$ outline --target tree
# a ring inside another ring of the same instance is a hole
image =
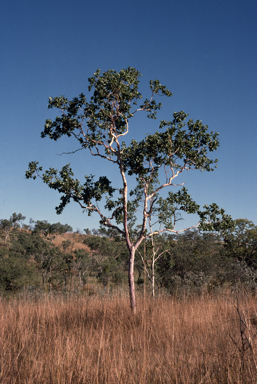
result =
[[[51,168],[43,173],[37,161],[30,162],[26,177],[34,179],[38,176],[51,188],[62,194],[60,204],[56,209],[59,215],[72,199],[91,215],[95,211],[99,216],[101,225],[115,229],[124,237],[129,253],[129,272],[130,300],[132,312],[136,311],[134,276],[134,266],[135,252],[144,239],[148,236],[145,232],[148,218],[155,206],[159,211],[159,220],[164,228],[153,232],[151,236],[166,231],[178,233],[176,226],[178,210],[190,213],[198,213],[200,218],[195,227],[200,225],[206,230],[213,230],[229,224],[230,218],[215,204],[205,206],[203,212],[192,199],[184,187],[176,193],[169,192],[169,198],[157,197],[167,187],[183,186],[184,183],[173,184],[177,177],[184,171],[194,170],[211,171],[217,161],[209,158],[207,153],[218,149],[218,133],[207,132],[208,128],[199,121],[188,120],[185,112],[175,112],[171,121],[162,120],[159,125],[159,130],[138,142],[134,138],[129,145],[124,141],[129,132],[129,122],[136,114],[146,112],[148,118],[155,119],[162,105],[154,100],[156,96],[172,96],[171,92],[157,80],[150,80],[151,97],[140,103],[142,96],[138,89],[140,74],[136,69],[130,67],[119,72],[112,70],[103,73],[98,69],[89,80],[89,91],[94,90],[92,97],[87,101],[83,93],[70,101],[64,96],[49,98],[48,108],[58,108],[61,114],[54,121],[47,119],[41,135],[42,139],[47,136],[55,141],[66,135],[75,138],[79,143],[80,147],[72,153],[81,150],[88,150],[91,154],[108,162],[117,167],[121,183],[115,187],[106,176],[100,176],[96,182],[93,175],[86,175],[84,184],[74,177],[70,164],[65,165],[60,171]],[[173,220],[167,221],[161,209],[166,205],[172,206]],[[132,235],[136,222],[140,216],[136,214],[140,206],[141,226],[136,236]],[[104,209],[100,209],[98,203],[105,197]],[[132,175],[136,183],[136,188],[129,184]],[[160,180],[161,171],[165,177]]]
[[[33,284],[36,280],[35,266],[30,264],[26,263],[26,261],[18,257],[9,256],[11,257],[0,259],[0,287],[1,295],[5,291],[14,292],[18,291],[24,286]]]
[[[155,236],[151,236],[149,241],[146,243],[144,243],[144,247],[143,252],[140,250],[140,246],[137,250],[140,256],[143,266],[144,270],[146,273],[147,277],[151,284],[152,297],[155,297],[156,274],[155,273],[156,266],[156,262],[165,254],[170,252],[170,248],[164,236],[157,235]]]
[[[22,213],[17,214],[14,212],[10,217],[10,219],[9,220],[5,219],[1,219],[0,221],[0,225],[5,235],[5,241],[6,243],[10,233],[10,231],[14,228],[19,228],[20,224],[21,221],[25,220],[26,217],[21,214]]]
[[[123,239],[117,238],[110,238],[106,236],[101,236],[88,236],[83,242],[90,248],[91,252],[91,259],[95,266],[95,269],[97,269],[97,276],[104,286],[108,285],[109,281],[121,282],[121,278],[124,267],[126,268],[126,263],[124,263],[125,258],[127,261],[127,251],[126,246]],[[102,232],[102,228],[98,231]]]
[[[73,262],[73,268],[78,272],[79,280],[80,287],[81,287],[86,284],[87,277],[86,274],[91,266],[92,263],[91,262],[88,252],[87,252],[83,249],[78,249],[74,251],[75,255]]]
[[[46,220],[40,221],[42,220],[37,220],[35,223],[31,218],[30,223],[32,225],[34,224],[33,232],[36,233],[40,233],[44,235],[45,237],[50,236],[52,241],[54,239],[56,234],[62,234],[67,232],[71,232],[73,231],[72,227],[67,224],[64,225],[59,222],[57,223],[51,224]]]
[[[43,241],[39,236],[30,233],[23,230],[18,233],[17,237],[13,240],[9,251],[9,255],[15,257],[19,257],[23,259],[24,260],[29,260],[34,257],[34,256],[38,249],[38,240]]]
[[[141,258],[147,276],[151,283],[152,297],[155,297],[155,272],[156,262],[163,256],[170,251],[170,244],[166,240],[163,234],[159,235],[153,232],[157,232],[152,228],[160,222],[160,224],[162,223],[161,216],[165,220],[167,229],[173,225],[172,221],[175,222],[181,220],[180,213],[176,213],[177,209],[174,205],[173,201],[167,199],[164,201],[160,198],[158,207],[153,207],[153,208],[147,219],[149,229],[148,236],[150,239],[150,245],[148,241],[148,247],[144,247],[144,252],[142,253],[139,248],[137,250]],[[157,195],[154,195],[150,204],[157,198]],[[149,261],[149,252],[150,254],[150,264]],[[155,222],[153,223],[152,219],[155,219]],[[161,226],[159,231],[161,233]],[[156,184],[154,188],[157,188]]]
[[[63,271],[70,269],[68,264],[71,264],[71,261],[67,259],[66,261],[64,256],[59,248],[55,246],[51,243],[42,239],[39,235],[32,235],[35,249],[34,254],[34,259],[36,263],[36,267],[39,271],[41,275],[42,279],[42,284],[44,288],[48,282],[51,289],[51,287],[54,279],[58,278],[59,276],[63,276]],[[68,255],[69,259],[69,253]]]
[[[246,219],[236,219],[235,222],[235,226],[226,230],[223,234],[224,242],[224,249],[226,255],[235,259],[246,262],[247,265],[257,270],[257,226],[255,226],[253,222]]]
[[[165,253],[162,259],[158,261],[157,269],[160,276],[160,281],[161,285],[171,292],[178,292],[180,288],[183,290],[189,287],[190,293],[193,291],[201,291],[204,286],[210,291],[223,284],[225,278],[227,265],[225,259],[219,254],[223,246],[219,238],[216,234],[210,233],[205,233],[201,234],[198,230],[190,230],[178,235],[170,239],[170,252]]]

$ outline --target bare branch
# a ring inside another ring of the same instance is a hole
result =
[[[69,152],[64,152],[60,154],[58,154],[56,155],[62,156],[64,154],[73,154],[83,149],[84,148],[79,148],[79,149]]]
[[[152,281],[152,279],[150,275],[146,265],[143,257],[140,251],[139,250],[138,248],[137,251],[141,258],[142,262],[144,266],[144,269],[146,273],[149,280],[150,281]]]

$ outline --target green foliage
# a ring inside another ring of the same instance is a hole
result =
[[[124,242],[117,238],[115,239],[106,237],[94,236],[87,236],[84,242],[87,246],[89,246],[92,252],[91,265],[91,270],[94,270],[98,279],[106,286],[110,280],[116,284],[117,284],[124,279],[124,271],[127,271],[127,266],[128,252],[124,243]]]
[[[127,255],[127,252],[124,241],[120,240],[119,238],[115,240],[112,239],[105,236],[101,237],[102,236],[89,236],[85,238],[84,243],[88,246],[89,246],[91,250],[96,252],[98,255],[102,255],[104,257],[111,257],[114,259],[123,261],[122,260],[126,259]]]
[[[216,286],[220,285],[224,282],[224,278],[220,276],[222,262],[222,258],[220,255],[220,251],[222,248],[222,244],[219,238],[212,234],[201,234],[197,231],[188,231],[183,234],[177,236],[170,244],[170,252],[165,254],[159,261],[158,259],[157,269],[159,276],[159,281],[162,286],[173,292],[179,289],[186,288],[192,291],[205,287],[207,289],[210,282],[216,281]]]
[[[9,252],[9,250],[7,246],[5,245],[7,244],[0,244],[0,259],[1,259],[8,256]]]
[[[48,108],[57,108],[61,114],[53,120],[47,119],[41,135],[42,139],[47,136],[55,141],[66,135],[77,140],[79,148],[73,152],[86,149],[92,156],[96,156],[117,166],[122,184],[115,185],[104,175],[95,180],[95,175],[85,175],[84,184],[75,178],[69,163],[59,171],[54,168],[44,171],[37,161],[30,162],[26,175],[26,179],[40,177],[49,187],[61,193],[60,204],[55,208],[58,214],[62,213],[65,206],[73,200],[90,216],[94,211],[99,215],[100,225],[114,230],[124,237],[129,254],[129,276],[131,307],[135,312],[134,275],[134,261],[135,253],[142,241],[164,231],[177,232],[176,225],[180,211],[191,214],[196,212],[199,216],[199,221],[194,227],[200,226],[204,231],[213,231],[224,230],[232,225],[232,218],[215,204],[209,206],[205,205],[202,211],[184,187],[177,192],[169,192],[167,199],[160,195],[166,187],[183,187],[184,183],[174,184],[175,180],[182,172],[192,170],[213,171],[218,160],[208,156],[219,147],[218,133],[208,132],[208,127],[199,120],[193,122],[184,111],[174,112],[170,121],[162,120],[159,125],[159,130],[140,141],[132,139],[130,143],[123,140],[129,133],[129,123],[136,113],[146,112],[148,118],[155,119],[162,105],[154,100],[159,96],[171,97],[172,93],[158,80],[150,80],[151,97],[140,103],[142,96],[138,89],[141,74],[134,68],[129,67],[118,72],[111,70],[103,73],[98,69],[89,80],[88,90],[93,94],[88,102],[83,93],[69,101],[65,96],[49,98]],[[158,213],[159,224],[163,225],[162,229],[147,234],[147,220],[154,212]],[[139,231],[135,229],[139,207],[142,213]],[[133,190],[128,184],[128,176],[134,176],[136,186]],[[104,210],[100,210],[98,202],[104,200]],[[110,266],[101,269],[111,270]]]
[[[246,219],[237,219],[233,228],[225,230],[223,234],[224,240],[224,250],[226,255],[230,257],[238,260],[243,261],[249,266],[257,269],[257,226],[253,222]]]
[[[71,273],[71,267],[73,262],[72,255],[68,253],[63,254],[60,249],[48,241],[44,240],[37,232],[28,232],[21,230],[11,244],[9,251],[9,257],[14,259],[21,260],[23,264],[25,261],[28,265],[32,262],[35,268],[41,276],[43,286],[45,287],[50,284],[56,286],[60,285],[67,280],[67,276]]]
[[[50,98],[48,107],[60,109],[62,115],[53,121],[47,119],[42,136],[57,140],[64,135],[74,136],[80,144],[80,149],[89,149],[92,155],[100,157],[117,165],[120,171],[124,188],[113,187],[111,181],[105,176],[100,176],[96,182],[93,175],[85,176],[85,184],[76,179],[69,164],[63,167],[59,172],[53,167],[41,174],[42,169],[36,161],[29,163],[29,169],[26,173],[26,178],[34,178],[38,175],[51,188],[59,191],[62,195],[60,204],[57,208],[57,213],[61,213],[66,205],[72,200],[76,202],[90,214],[95,211],[100,215],[100,223],[110,228],[114,228],[124,235],[128,232],[125,227],[122,231],[117,225],[126,222],[125,226],[132,228],[136,221],[135,210],[139,205],[141,200],[147,202],[144,213],[143,227],[145,227],[145,219],[147,214],[151,213],[154,204],[159,205],[160,220],[168,230],[174,230],[176,222],[174,219],[175,211],[179,210],[189,213],[196,213],[200,215],[202,228],[208,230],[215,230],[222,220],[224,226],[229,225],[230,217],[226,216],[216,205],[206,206],[204,211],[200,211],[198,206],[192,199],[185,188],[176,193],[170,193],[167,199],[152,200],[152,205],[148,205],[147,201],[166,186],[174,186],[173,179],[185,170],[199,169],[209,171],[214,170],[213,166],[217,161],[209,158],[208,153],[217,149],[219,144],[218,133],[208,132],[208,127],[200,121],[187,120],[187,115],[184,111],[174,113],[171,121],[160,121],[159,130],[165,128],[164,132],[157,131],[139,142],[133,139],[128,147],[124,142],[120,143],[120,139],[127,135],[129,122],[135,114],[141,111],[147,112],[149,118],[156,118],[157,111],[161,108],[161,104],[156,103],[155,97],[159,95],[172,96],[171,92],[157,80],[150,82],[151,98],[146,100],[132,112],[133,105],[137,105],[142,96],[138,89],[141,73],[130,67],[119,72],[111,70],[103,73],[98,69],[89,80],[89,91],[93,91],[92,98],[88,102],[84,94],[70,101],[63,96]],[[125,179],[125,174],[134,175],[138,182],[138,186],[130,192],[131,199],[127,199],[127,183]],[[166,174],[166,182],[153,190],[152,186],[159,180],[159,171],[164,169]],[[112,213],[110,217],[99,211],[97,204],[104,197],[106,201],[105,208]],[[215,225],[206,222],[207,217],[214,220],[216,215],[221,215]],[[168,207],[172,207],[168,223],[164,216]],[[141,237],[146,229],[142,228]]]
[[[67,270],[67,266],[64,258],[62,253],[59,248],[56,247],[40,238],[37,238],[37,251],[34,256],[38,270],[40,271],[43,285],[52,284],[57,279],[60,283],[64,278],[63,273]]]
[[[86,284],[87,282],[87,276],[89,272],[93,270],[94,265],[92,260],[87,252],[83,249],[78,249],[74,251],[75,255],[72,266],[78,272],[80,283],[81,286]]]
[[[178,170],[184,167],[188,170],[193,169],[197,169],[211,171],[213,170],[212,165],[218,161],[207,158],[207,153],[216,150],[219,144],[218,138],[218,133],[207,133],[208,126],[204,126],[198,120],[195,124],[191,119],[186,124],[186,119],[188,115],[182,111],[173,115],[173,121],[161,121],[159,128],[166,128],[166,132],[156,132],[155,134],[146,136],[146,138],[138,143],[136,140],[132,140],[131,145],[123,149],[123,158],[126,169],[130,175],[134,174],[138,176],[151,177],[158,177],[159,168],[163,166],[171,167]]]
[[[19,214],[13,213],[10,218],[10,220],[12,223],[14,227],[20,227],[20,222],[26,219],[26,216],[23,216],[20,212]]]
[[[135,265],[138,287],[143,284],[149,284],[145,277],[152,283],[153,275],[156,287],[163,287],[172,293],[186,292],[190,293],[207,292],[211,293],[229,286],[233,287],[239,284],[256,293],[257,287],[256,257],[257,227],[249,220],[237,219],[233,229],[224,231],[221,236],[214,234],[196,231],[187,231],[183,234],[156,234],[152,237],[148,237],[144,242],[139,245],[135,258]],[[91,279],[99,282],[104,286],[122,285],[127,280],[126,276],[128,269],[128,251],[126,245],[119,232],[112,228],[101,227],[92,231],[95,235],[81,235],[80,240],[90,248],[90,252],[77,248],[69,239],[62,243],[63,252],[44,236],[44,232],[30,231],[13,227],[9,242],[0,242],[0,289],[2,294],[12,294],[18,292],[23,288],[44,287],[44,290],[77,287],[81,289]],[[177,196],[179,203],[185,203],[183,195]],[[174,200],[170,200],[170,204],[174,204]],[[143,273],[147,268],[147,274]],[[159,213],[157,209],[157,220]],[[156,269],[153,262],[155,260]]]
[[[64,241],[62,243],[62,247],[65,253],[66,253],[68,248],[71,247],[73,247],[73,243],[69,240]]]
[[[4,258],[0,260],[0,285],[1,293],[8,292],[16,292],[25,286],[31,285],[37,281],[35,267],[32,265],[27,263],[22,259],[18,257],[7,257],[9,258]]]
[[[33,236],[29,233],[24,231],[20,231],[17,235],[15,239],[13,241],[9,250],[9,252],[10,256],[23,258],[21,259],[25,260],[29,260],[35,256],[39,249],[39,243],[41,242],[45,242],[39,236],[33,235]]]
[[[5,219],[1,219],[0,221],[0,225],[1,229],[4,233],[5,241],[6,242],[9,236],[12,229],[15,228],[19,228],[20,226],[20,222],[24,220],[25,220],[26,217],[21,214],[22,213],[17,214],[14,212],[10,217],[10,219],[9,220]]]
[[[173,293],[186,292],[190,293],[214,292],[218,290],[225,290],[229,287],[234,288],[239,285],[239,286],[256,293],[257,291],[257,273],[254,267],[254,259],[248,260],[242,257],[240,250],[237,246],[240,241],[241,232],[239,232],[239,226],[243,232],[248,228],[247,221],[237,220],[238,226],[235,230],[227,231],[227,235],[232,233],[235,248],[239,253],[235,256],[232,250],[223,237],[208,233],[201,234],[195,231],[190,231],[178,236],[171,244],[170,252],[165,254],[158,262],[157,266],[158,278],[158,282],[169,291]],[[252,223],[249,224],[252,230]]]
[[[57,234],[62,234],[67,232],[71,232],[73,231],[72,227],[67,224],[64,225],[59,222],[57,223],[51,224],[46,220],[42,220],[44,221],[37,220],[35,223],[32,219],[30,224],[34,224],[33,232],[38,234],[40,233],[44,235],[46,238],[48,235],[52,235],[53,236]]]

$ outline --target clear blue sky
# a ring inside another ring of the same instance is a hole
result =
[[[54,111],[47,109],[48,97],[63,95],[71,99],[83,91],[87,95],[88,79],[98,67],[102,70],[114,69],[118,71],[129,66],[134,67],[142,73],[140,90],[146,98],[150,95],[148,85],[149,79],[158,79],[173,92],[173,97],[166,100],[159,118],[171,119],[174,111],[185,110],[193,120],[200,119],[212,130],[220,133],[220,146],[215,155],[219,160],[218,169],[211,173],[194,171],[191,175],[181,176],[180,182],[185,181],[190,194],[201,205],[215,202],[235,218],[246,218],[257,223],[257,165],[257,132],[256,128],[257,116],[257,22],[257,2],[253,0],[179,0],[139,0],[135,1],[111,0],[2,0],[0,16],[0,79],[1,89],[0,116],[0,218],[9,218],[13,212],[22,213],[29,219],[68,223],[75,229],[98,228],[98,219],[97,215],[89,217],[74,203],[70,204],[61,216],[56,215],[55,208],[59,201],[60,195],[38,180],[25,180],[25,173],[31,160],[38,160],[44,168],[52,167],[58,168],[70,162],[76,171],[75,175],[82,180],[83,175],[92,173],[98,176],[113,173],[108,164],[94,164],[94,160],[86,153],[58,156],[60,152],[77,149],[76,143],[65,139],[56,143],[47,138],[41,139],[40,135],[46,119],[55,117]],[[137,139],[155,129],[148,119],[139,120],[133,128],[133,118],[131,124],[131,138]],[[187,219],[184,224],[193,224],[192,219]]]

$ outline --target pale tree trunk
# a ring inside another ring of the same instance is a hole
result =
[[[82,288],[82,282],[81,271],[79,271],[79,280],[80,288]]]
[[[130,296],[130,300],[131,310],[134,315],[136,312],[136,305],[135,292],[134,273],[134,266],[135,250],[133,247],[130,251],[129,266],[129,282]]]
[[[6,243],[9,236],[9,231],[5,231],[5,243]]]
[[[155,268],[154,270],[155,266],[155,260],[153,255],[152,264],[152,296],[154,299],[155,295]]]
[[[155,259],[156,253],[155,244],[153,236],[151,237],[152,249],[152,272],[151,270],[152,276],[151,282],[152,284],[152,296],[154,299],[155,295],[155,265],[156,257]],[[153,233],[152,229],[151,216],[149,219],[149,225],[151,233]]]

